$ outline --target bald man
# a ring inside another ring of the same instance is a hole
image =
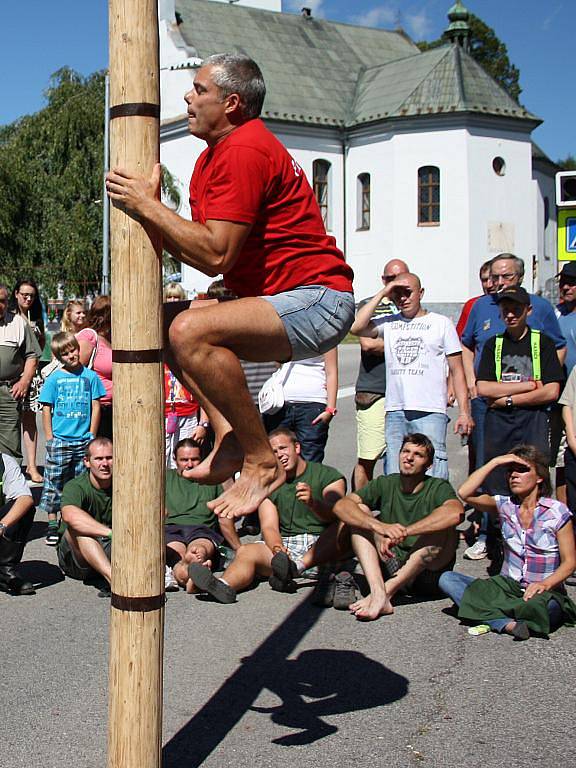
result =
[[[423,433],[432,441],[435,451],[434,462],[429,474],[448,480],[448,468],[446,447],[447,409],[447,388],[446,363],[451,373],[460,413],[454,424],[454,432],[468,436],[474,424],[471,418],[460,343],[452,321],[443,315],[425,310],[421,305],[424,290],[417,275],[402,272],[389,282],[368,302],[359,311],[350,332],[365,338],[383,338],[386,369],[386,474],[399,473],[398,458],[403,438],[406,434]],[[391,299],[399,310],[398,314],[373,320],[374,310],[385,297]]]
[[[358,490],[363,487],[372,479],[377,461],[384,458],[386,451],[385,428],[385,408],[386,376],[384,356],[384,343],[381,337],[376,338],[360,337],[361,358],[355,390],[355,397],[357,432],[357,461],[353,475],[353,489]],[[393,259],[385,264],[381,279],[384,286],[398,275],[410,271],[408,266],[403,260]],[[381,317],[397,314],[398,310],[388,297],[380,302],[371,318],[374,321]],[[358,309],[362,308],[370,299],[364,299],[358,304]]]

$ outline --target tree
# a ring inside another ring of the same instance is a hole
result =
[[[563,159],[558,159],[557,164],[562,171],[569,171],[576,170],[576,158],[574,155],[570,154]]]
[[[468,23],[470,28],[469,47],[469,53],[507,92],[517,102],[522,90],[519,83],[520,72],[517,67],[512,64],[509,59],[506,45],[499,39],[493,29],[484,23],[481,19],[470,13]],[[435,41],[417,43],[418,47],[423,51],[446,44],[446,38],[443,36]]]
[[[48,105],[36,114],[22,118],[0,131],[0,245],[3,255],[0,271],[0,279],[11,285],[21,274],[32,274],[46,293],[54,293],[58,282],[64,282],[68,294],[85,292],[98,286],[100,281],[102,242],[102,206],[104,95],[104,73],[96,73],[85,78],[68,68],[63,68],[54,74],[45,93]]]

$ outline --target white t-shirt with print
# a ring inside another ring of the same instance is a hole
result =
[[[446,356],[461,352],[461,346],[453,323],[449,318],[434,312],[429,312],[419,317],[408,319],[399,314],[374,320],[379,335],[384,339],[386,368],[386,411],[413,410],[434,413],[447,413],[447,367]]]

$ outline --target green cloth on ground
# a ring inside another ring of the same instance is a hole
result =
[[[559,604],[563,612],[564,625],[571,626],[576,625],[576,604],[565,594],[555,589],[536,595],[527,601],[523,601],[523,592],[519,583],[510,577],[498,575],[487,579],[477,579],[466,588],[458,611],[459,618],[484,623],[488,621],[505,617],[525,622],[531,631],[547,636],[550,631],[549,617],[547,606],[550,599],[555,599]]]
[[[165,495],[167,515],[165,519],[165,524],[184,526],[192,526],[203,525],[215,530],[219,529],[216,516],[207,506],[207,502],[215,500],[224,492],[221,485],[210,486],[200,484],[192,480],[184,478],[173,469],[166,472],[166,488]]]
[[[280,533],[282,537],[298,535],[302,533],[319,534],[332,523],[320,518],[309,506],[296,498],[296,487],[298,483],[305,483],[310,486],[313,499],[322,502],[324,489],[331,484],[345,477],[337,470],[328,466],[313,462],[307,462],[306,467],[303,473],[288,480],[268,497],[277,508],[280,524]]]
[[[456,493],[448,481],[426,475],[424,479],[422,488],[416,493],[404,493],[401,486],[401,476],[397,474],[378,477],[356,492],[363,502],[373,511],[380,510],[377,519],[386,524],[397,523],[406,526],[416,523],[431,514],[433,510],[452,499],[457,499]],[[403,542],[393,548],[394,554],[401,563],[405,562],[419,536],[408,536]]]

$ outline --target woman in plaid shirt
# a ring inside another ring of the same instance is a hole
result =
[[[440,587],[459,607],[458,616],[463,619],[488,625],[493,631],[510,634],[519,640],[529,639],[530,631],[545,635],[563,623],[574,625],[576,618],[576,606],[566,595],[564,581],[576,569],[576,553],[571,512],[564,504],[550,497],[551,487],[547,461],[534,446],[521,445],[508,454],[496,457],[474,472],[458,490],[462,500],[481,512],[487,512],[495,518],[501,528],[504,548],[504,562],[499,576],[486,579],[477,579],[457,573],[447,572],[440,578]],[[506,466],[510,496],[475,495],[492,471]]]

